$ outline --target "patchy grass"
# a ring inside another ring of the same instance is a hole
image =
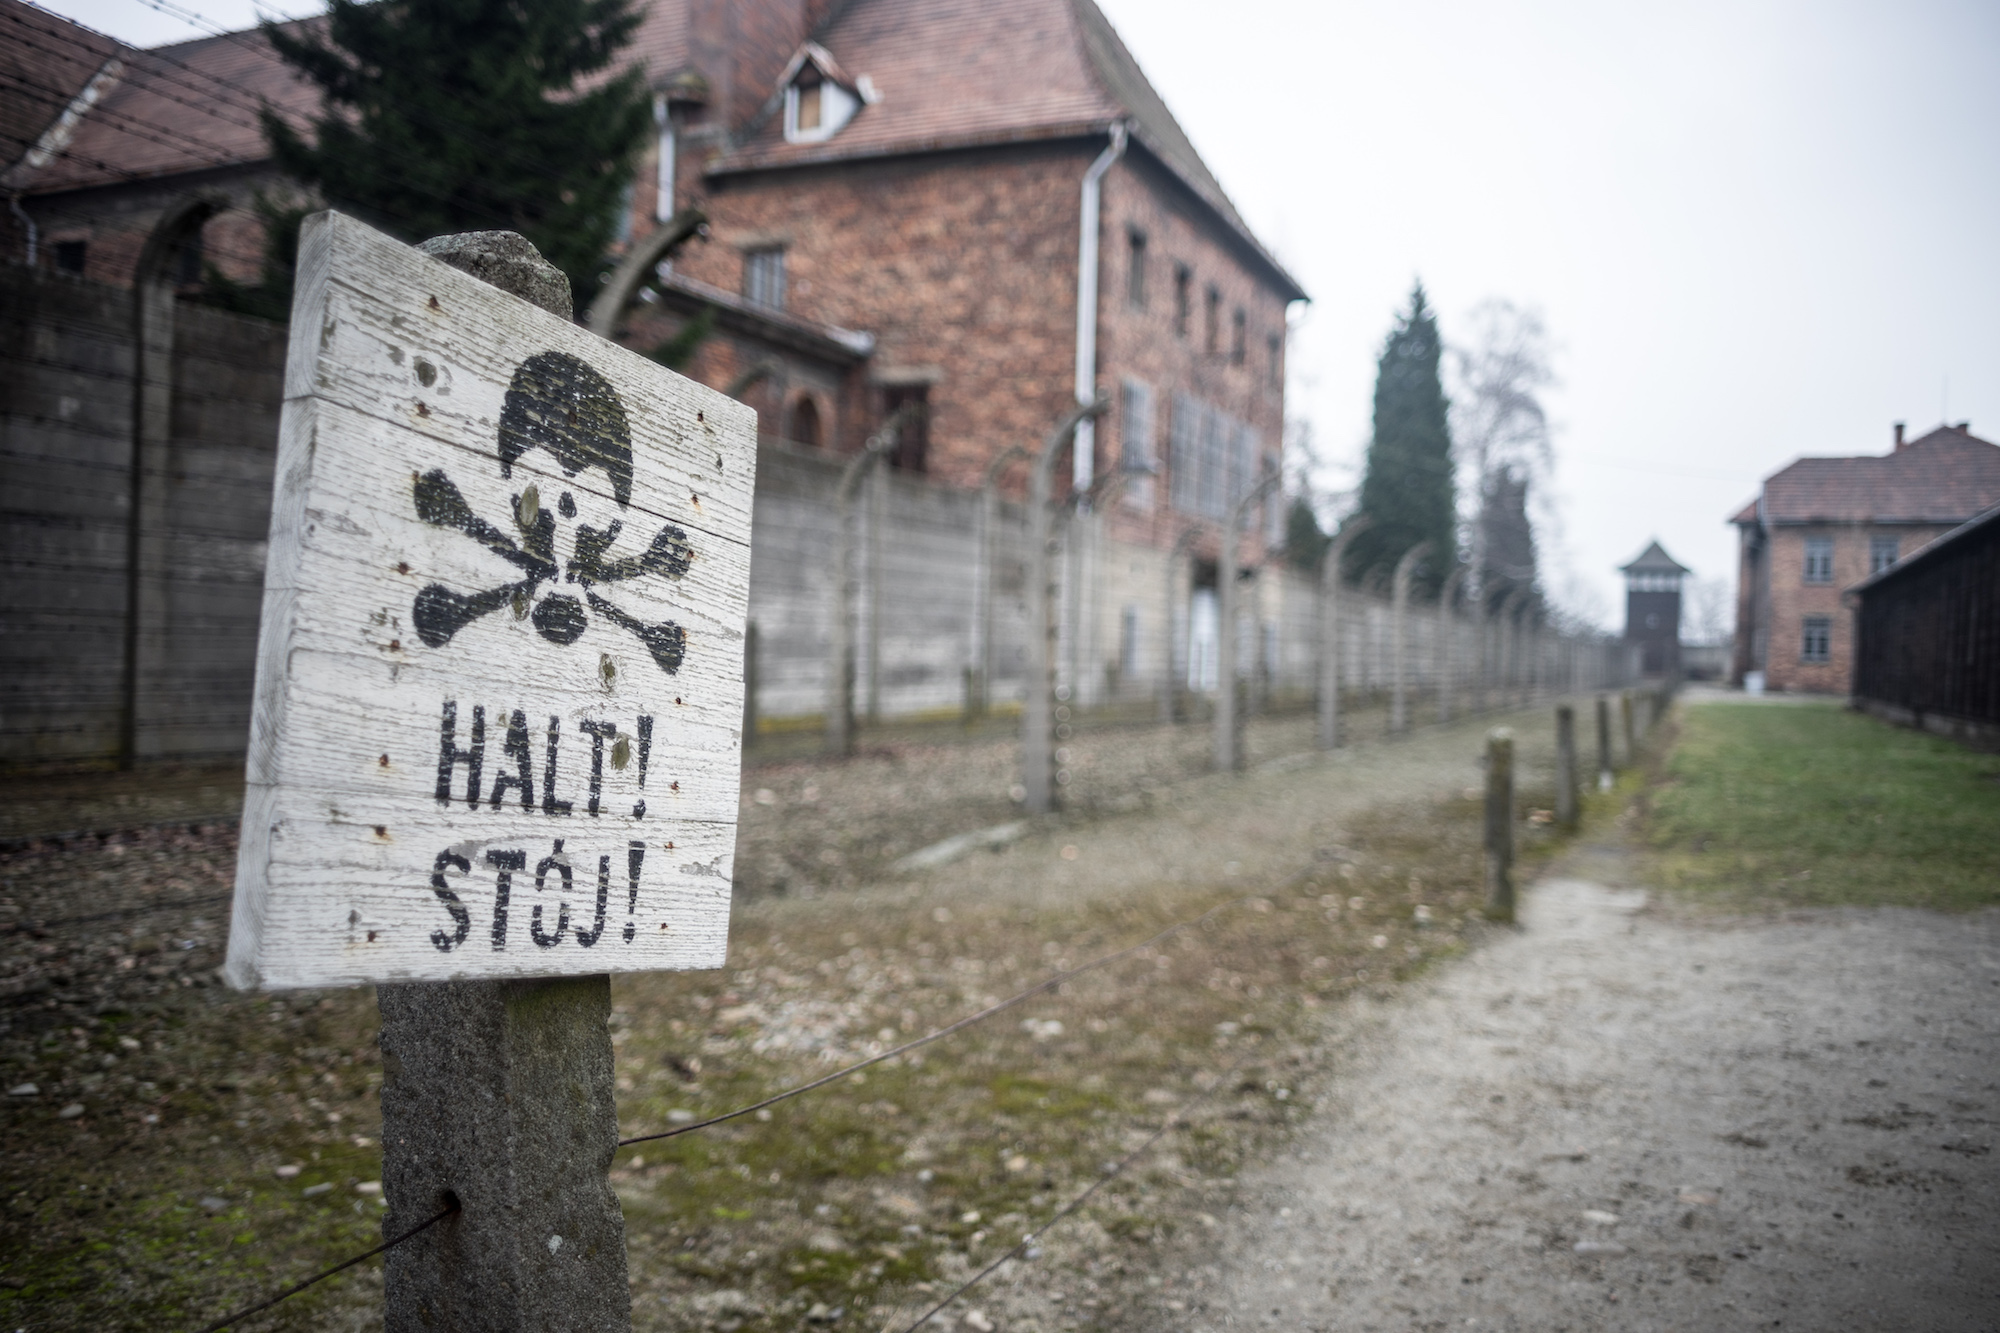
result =
[[[362,991],[247,997],[214,984],[228,905],[219,903],[234,865],[235,831],[156,829],[0,853],[0,1145],[0,1327],[49,1330],[193,1328],[378,1242],[380,1204],[354,1186],[379,1179],[379,1069],[372,993]],[[379,1303],[379,1267],[338,1277],[240,1330],[357,1328]]]
[[[1699,891],[1732,904],[1891,904],[1961,910],[2000,902],[2000,760],[1833,705],[1702,704],[1681,710],[1680,731],[1650,801],[1644,827],[1662,884]]]

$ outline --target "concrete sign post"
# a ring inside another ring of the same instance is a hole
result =
[[[726,948],[739,777],[755,421],[752,411],[572,325],[566,280],[517,235],[444,237],[419,252],[332,212],[304,226],[286,378],[228,978],[245,989],[379,983],[383,1017],[385,1186],[393,1231],[455,1206],[458,1214],[389,1254],[387,1328],[514,1330],[628,1328],[622,1221],[604,1175],[617,1139],[606,1022],[609,972],[721,966]]]

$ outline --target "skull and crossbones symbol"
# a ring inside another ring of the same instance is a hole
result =
[[[689,568],[693,554],[685,530],[667,522],[641,554],[614,557],[611,553],[625,522],[616,518],[602,529],[577,522],[567,562],[558,563],[558,521],[578,518],[575,495],[564,490],[553,511],[542,506],[538,488],[532,484],[512,497],[518,540],[478,516],[442,468],[417,475],[413,484],[415,511],[429,525],[461,531],[520,571],[523,578],[466,596],[434,582],[416,594],[412,619],[422,643],[440,648],[469,623],[505,606],[531,621],[541,638],[564,646],[575,642],[589,626],[586,608],[637,637],[664,673],[676,674],[685,654],[685,631],[672,621],[647,624],[607,599],[599,590],[650,573],[678,579]],[[515,462],[531,448],[551,452],[567,478],[594,467],[606,473],[620,511],[630,506],[633,466],[629,422],[621,399],[611,384],[587,363],[565,353],[543,352],[529,358],[515,373],[504,400],[497,436],[501,477],[511,478]],[[557,579],[580,590],[581,598],[565,591],[538,592]]]

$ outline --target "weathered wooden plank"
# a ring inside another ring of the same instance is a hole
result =
[[[543,976],[719,965],[726,938],[738,793],[755,415],[747,408],[340,216],[312,219],[304,236],[278,452],[229,977],[238,986],[277,987],[452,978]]]

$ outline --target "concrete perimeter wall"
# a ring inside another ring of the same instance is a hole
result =
[[[242,754],[246,740],[285,338],[283,326],[182,303],[174,308],[170,414],[142,475],[156,526],[140,533],[142,548],[162,553],[148,568],[131,568],[136,353],[132,291],[9,264],[0,276],[0,524],[0,763],[11,767],[116,761],[128,732],[137,760]],[[136,691],[128,678],[127,639],[135,571],[148,631],[138,637]]]

